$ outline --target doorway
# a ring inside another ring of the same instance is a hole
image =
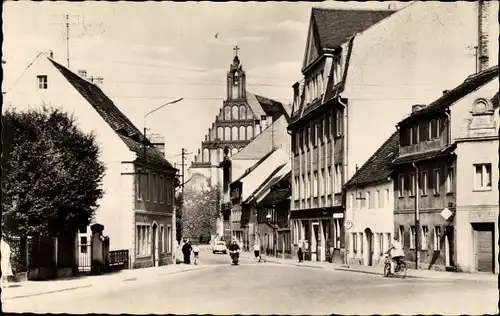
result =
[[[313,223],[313,241],[312,239],[313,245],[312,243],[313,260],[319,261],[321,260],[321,256],[320,251],[321,253],[319,238],[319,223]]]
[[[159,247],[158,246],[158,227],[156,223],[157,222],[154,222],[152,228],[152,239],[153,237],[152,244],[152,248],[153,262],[153,266],[158,266],[159,257],[157,252]]]
[[[473,224],[474,236],[474,244],[475,262],[476,270],[479,272],[495,272],[494,243],[494,223],[479,223],[477,224]]]
[[[374,248],[373,241],[374,243],[373,234],[370,228],[366,228],[365,231],[366,238],[367,242],[367,264],[368,266],[372,266],[373,264],[373,256]]]

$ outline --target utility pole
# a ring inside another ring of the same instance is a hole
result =
[[[413,163],[413,167],[415,168],[415,181],[416,183],[414,184],[416,188],[415,197],[415,269],[418,269],[419,255],[419,250],[418,252],[419,244],[419,226],[420,228],[419,221],[419,200],[420,196],[419,181],[419,170],[415,163]]]
[[[181,168],[182,170],[182,185],[181,189],[182,195],[182,199],[184,202],[184,192],[185,176],[185,172],[184,165],[185,167],[186,149],[184,148],[182,148],[181,156],[182,156]]]

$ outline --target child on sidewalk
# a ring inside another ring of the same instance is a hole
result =
[[[194,264],[197,265],[197,263],[199,256],[199,250],[200,252],[198,245],[196,244],[198,243],[194,244],[193,248],[192,248],[194,256]]]
[[[260,246],[258,242],[256,242],[254,246],[254,253],[256,260],[257,258],[259,262],[261,261],[260,250]]]

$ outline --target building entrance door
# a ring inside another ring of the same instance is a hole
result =
[[[156,223],[154,223],[152,227],[152,239],[153,237],[152,243],[153,266],[158,266],[159,257],[157,253],[158,247],[158,227]]]
[[[474,244],[476,264],[476,270],[480,272],[494,272],[494,265],[495,261],[494,256],[494,223],[479,223],[477,224],[473,224],[474,234]]]
[[[317,223],[313,223],[313,236],[312,241],[313,243],[311,249],[312,247],[312,260],[319,261],[321,260],[320,250],[319,233],[319,224]]]
[[[366,228],[365,230],[365,234],[367,239],[367,264],[368,266],[372,266],[373,265],[373,261],[372,263],[374,248],[373,243],[374,239],[373,238],[373,234],[370,228]]]

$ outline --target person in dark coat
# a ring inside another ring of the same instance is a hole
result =
[[[303,243],[301,240],[299,243],[298,254],[299,263],[300,262],[304,261],[303,260],[303,254],[304,256],[303,249]]]
[[[186,264],[190,264],[190,257],[192,249],[192,247],[190,243],[190,241],[188,241],[183,245],[182,250],[184,257],[184,263]]]

